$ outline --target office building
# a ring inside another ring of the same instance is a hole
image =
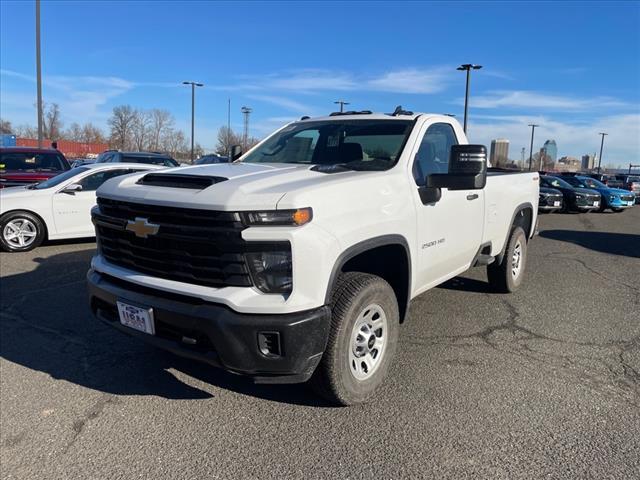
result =
[[[490,158],[490,162],[492,166],[499,166],[507,164],[509,162],[508,158],[509,146],[509,140],[505,139],[495,139],[491,141]]]

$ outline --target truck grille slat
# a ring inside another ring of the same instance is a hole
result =
[[[258,246],[248,245],[240,234],[246,227],[241,223],[239,215],[231,212],[189,209],[142,204],[98,198],[98,210],[93,213],[101,254],[109,263],[142,273],[165,279],[218,288],[230,286],[246,287],[253,285],[242,253]],[[158,232],[145,238],[125,229],[127,222],[137,218],[144,218],[149,223],[159,225]]]

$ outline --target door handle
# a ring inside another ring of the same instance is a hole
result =
[[[480,197],[479,196],[478,194],[470,194],[466,196],[467,200],[472,201],[470,200],[474,200]]]

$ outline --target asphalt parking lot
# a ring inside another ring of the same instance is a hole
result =
[[[157,351],[99,324],[89,313],[84,277],[96,244],[90,242],[49,245],[26,254],[1,254],[0,411],[1,474],[4,479],[147,478],[458,478],[637,478],[640,468],[640,206],[620,214],[542,215],[539,235],[531,244],[526,284],[516,295],[497,295],[487,291],[484,269],[475,269],[417,298],[403,327],[396,361],[376,403],[339,409],[324,404],[302,386],[255,386],[243,379]]]

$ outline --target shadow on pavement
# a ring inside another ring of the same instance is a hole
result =
[[[113,394],[130,395],[154,395],[170,399],[204,399],[214,397],[211,393],[194,385],[194,379],[239,393],[285,403],[316,406],[329,406],[301,385],[254,385],[250,380],[155,349],[107,327],[94,318],[89,308],[85,277],[94,248],[35,259],[38,265],[35,270],[1,278],[0,294],[0,356],[6,360],[69,382],[89,388]],[[186,374],[193,378],[181,381],[169,369]]]
[[[464,277],[455,277],[437,286],[437,288],[469,292],[482,293],[494,293],[490,285],[487,281],[483,281]]]
[[[539,235],[544,238],[572,243],[595,251],[617,255],[636,258],[640,258],[640,235],[623,233],[565,230],[546,230],[540,232]]]

